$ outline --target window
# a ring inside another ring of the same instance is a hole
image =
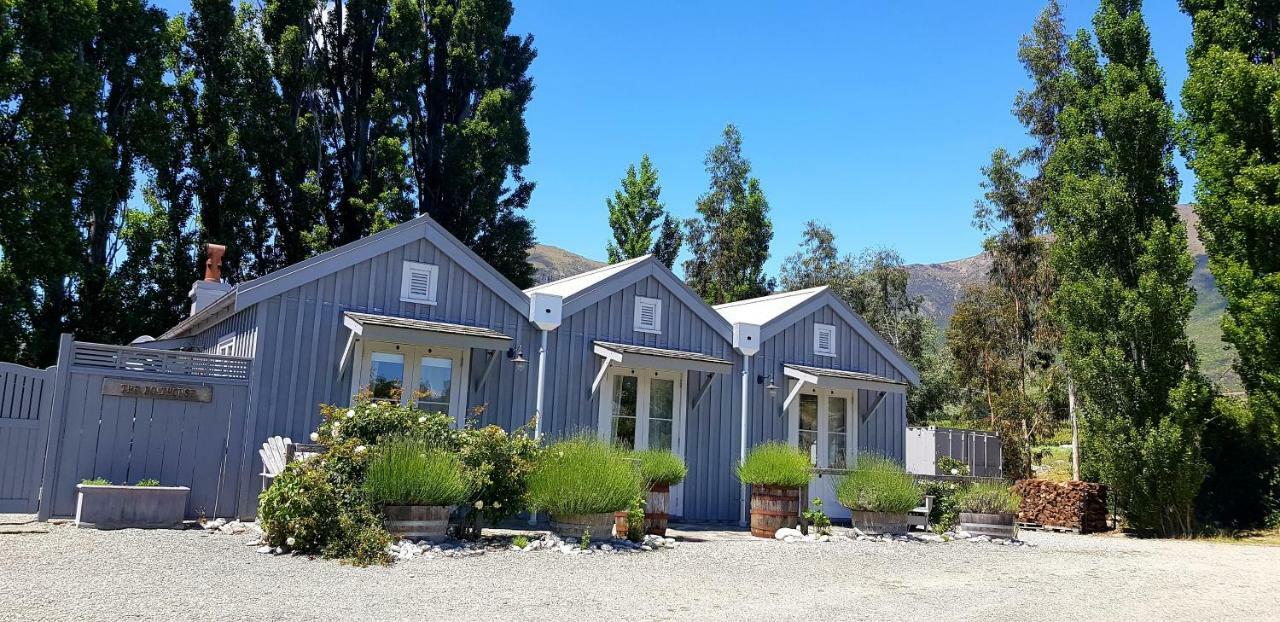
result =
[[[434,265],[405,261],[403,265],[401,300],[407,302],[432,305],[436,304],[438,267]]]
[[[816,355],[832,357],[836,356],[835,348],[836,332],[836,327],[832,325],[820,324],[815,324],[814,333],[814,352]]]
[[[418,408],[429,412],[450,413],[451,388],[453,375],[453,359],[430,356],[423,356],[420,360],[419,384],[416,395]]]
[[[371,353],[369,380],[369,388],[373,399],[400,401],[403,393],[404,365],[404,354],[380,352]]]
[[[639,332],[661,334],[661,300],[652,298],[636,297],[635,302],[634,330]]]
[[[222,356],[234,356],[235,344],[234,336],[230,335],[222,338],[217,344],[215,350],[215,354]]]
[[[352,378],[351,390],[353,397],[366,391],[372,399],[410,405],[429,413],[444,413],[459,422],[463,421],[467,395],[466,374],[469,367],[469,355],[466,349],[378,342],[364,342],[357,357],[358,369]]]

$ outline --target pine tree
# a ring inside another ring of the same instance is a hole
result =
[[[769,206],[758,179],[750,175],[751,165],[742,155],[742,137],[737,128],[730,123],[723,129],[722,142],[710,150],[705,160],[706,169],[711,178],[709,191],[698,199],[696,206],[698,217],[686,221],[686,239],[693,257],[684,263],[686,282],[704,299],[713,305],[766,295],[773,287],[764,273],[764,264],[769,255],[769,245],[773,236],[772,224],[768,216]]]
[[[1112,484],[1119,504],[1132,525],[1168,534],[1191,530],[1191,504],[1203,476],[1198,453],[1198,434],[1208,393],[1185,329],[1196,296],[1188,283],[1194,264],[1186,248],[1185,229],[1174,211],[1179,181],[1172,160],[1174,122],[1160,70],[1150,48],[1149,35],[1137,0],[1103,0],[1094,20],[1098,49],[1084,31],[1069,44],[1069,72],[1062,78],[1066,104],[1058,118],[1061,134],[1044,170],[1050,189],[1047,216],[1055,237],[1051,258],[1061,283],[1054,297],[1065,357],[1077,385],[1087,433],[1084,446],[1088,473]],[[1159,468],[1172,446],[1190,451],[1185,468],[1170,473]]]
[[[1198,180],[1196,193],[1199,228],[1219,290],[1228,302],[1222,322],[1224,340],[1233,345],[1237,356],[1235,367],[1247,392],[1248,410],[1228,404],[1223,416],[1215,418],[1215,434],[1205,442],[1217,445],[1213,454],[1220,456],[1207,487],[1214,517],[1225,523],[1258,524],[1270,513],[1280,513],[1280,119],[1276,113],[1280,95],[1280,3],[1275,0],[1182,0],[1182,9],[1192,17],[1193,42],[1188,52],[1190,71],[1181,95],[1186,115],[1184,153]]]
[[[658,183],[658,172],[652,165],[647,153],[642,158],[638,171],[634,165],[628,167],[627,172],[613,198],[606,200],[613,237],[607,248],[610,264],[651,254],[669,268],[673,265],[681,245],[681,235],[675,220],[668,214],[660,200],[661,189]]]

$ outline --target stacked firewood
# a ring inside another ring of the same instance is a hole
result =
[[[1015,488],[1022,499],[1018,516],[1019,521],[1044,525],[1077,529],[1082,533],[1107,531],[1107,489],[1105,485],[1095,483],[1076,481],[1061,483],[1038,479],[1025,479],[1017,482]]]

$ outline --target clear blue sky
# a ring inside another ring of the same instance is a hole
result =
[[[517,0],[512,32],[533,34],[539,54],[531,70],[536,89],[527,116],[532,142],[532,162],[525,175],[538,183],[528,212],[540,241],[601,260],[609,234],[605,205],[628,166],[647,152],[659,169],[665,205],[678,216],[688,217],[708,181],[701,161],[727,121],[739,125],[745,148],[770,202],[775,229],[769,272],[776,273],[782,259],[796,250],[805,220],[816,219],[832,227],[843,250],[889,245],[910,262],[938,262],[976,254],[982,237],[970,226],[973,201],[980,195],[980,169],[996,146],[1021,147],[1025,134],[1010,113],[1013,96],[1027,81],[1015,55],[1019,37],[1029,29],[1043,2],[1028,0],[893,2],[850,1],[792,2],[753,0],[623,3],[588,0]],[[1186,73],[1185,51],[1190,39],[1190,23],[1171,0],[1148,0],[1145,12],[1175,105]],[[1069,31],[1088,26],[1097,0],[1063,0]],[[1183,201],[1192,197],[1192,177],[1183,169]],[[186,10],[187,0],[159,0],[169,10]]]

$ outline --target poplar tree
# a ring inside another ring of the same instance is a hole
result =
[[[697,217],[686,220],[686,239],[693,257],[684,263],[686,282],[709,304],[719,304],[766,295],[773,287],[764,272],[764,264],[769,255],[769,246],[773,236],[768,203],[758,179],[751,175],[751,164],[742,154],[742,137],[737,128],[730,123],[723,131],[721,143],[710,149],[704,162],[710,178],[709,191],[696,201]]]
[[[1223,413],[1239,415],[1216,417],[1214,436],[1205,441],[1219,458],[1206,490],[1211,512],[1224,523],[1258,524],[1270,513],[1280,512],[1280,115],[1280,3],[1275,0],[1182,0],[1182,9],[1192,17],[1193,39],[1188,54],[1190,73],[1183,87],[1182,100],[1186,115],[1184,153],[1197,178],[1196,211],[1200,218],[1199,229],[1218,288],[1228,302],[1222,322],[1224,340],[1233,345],[1237,356],[1235,367],[1247,392],[1248,410],[1228,404]]]
[[[607,246],[609,262],[616,263],[648,254],[652,254],[668,268],[672,267],[680,250],[682,239],[678,224],[666,211],[660,200],[661,188],[658,184],[658,171],[652,166],[649,156],[644,154],[638,170],[634,165],[629,166],[625,176],[621,181],[621,188],[615,191],[614,196],[606,201],[613,238]]]
[[[1044,170],[1051,188],[1047,214],[1055,239],[1051,257],[1061,283],[1054,297],[1065,357],[1076,381],[1087,433],[1084,444],[1086,473],[1111,484],[1121,510],[1133,526],[1166,534],[1188,533],[1192,526],[1192,503],[1205,473],[1199,450],[1199,432],[1210,391],[1198,373],[1195,352],[1184,328],[1196,297],[1188,282],[1195,264],[1187,251],[1185,228],[1174,211],[1179,183],[1172,160],[1174,120],[1138,0],[1103,0],[1093,20],[1098,46],[1083,30],[1069,44],[1069,71],[1062,77],[1066,104],[1058,117],[1060,136]]]

